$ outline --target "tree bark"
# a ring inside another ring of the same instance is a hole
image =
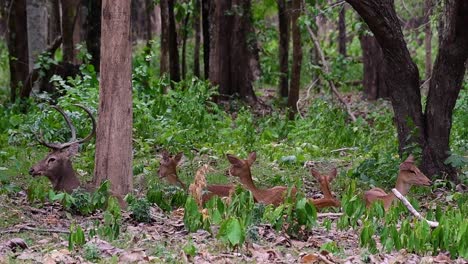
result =
[[[80,4],[80,0],[61,0],[62,16],[62,23],[63,59],[66,62],[75,62],[74,43],[74,36],[75,22],[78,15],[78,7]]]
[[[87,0],[87,6],[86,29],[86,44],[88,52],[92,55],[91,62],[97,72],[101,71],[100,70],[100,58],[101,24],[101,20],[102,0]]]
[[[200,18],[201,20],[200,11],[200,0],[195,0],[194,7],[193,23],[194,31],[194,37],[195,41],[194,50],[194,62],[193,60],[194,68],[194,74],[197,78],[201,78],[200,71],[200,38],[201,40],[200,31]]]
[[[439,47],[432,74],[425,112],[425,131],[427,139],[427,144],[423,151],[423,161],[422,168],[431,175],[438,174],[448,174],[454,182],[457,180],[455,170],[449,165],[447,165],[443,162],[448,158],[450,149],[449,142],[452,123],[452,115],[462,84],[466,69],[466,62],[468,58],[468,2],[463,0],[448,0],[444,2],[444,9],[441,15],[441,30],[439,33]]]
[[[132,63],[130,24],[130,1],[124,0],[103,0],[102,19],[101,66],[98,122],[96,140],[96,147],[94,183],[97,187],[103,180],[110,179],[112,193],[118,197],[122,197],[131,191],[133,186],[132,181],[132,88],[131,84],[132,76]]]
[[[181,64],[182,68],[182,79],[185,79],[186,77],[186,67],[187,69],[186,62],[186,45],[188,34],[188,25],[190,17],[190,13],[188,11],[184,19],[183,29],[182,44],[182,60]]]
[[[211,2],[210,16],[211,22],[210,65],[209,77],[213,85],[218,85],[221,98],[226,99],[234,95],[238,95],[242,99],[250,104],[256,103],[257,99],[253,90],[252,83],[254,76],[254,65],[251,61],[255,56],[254,51],[255,43],[249,42],[248,36],[254,36],[253,26],[252,28],[250,11],[251,5],[250,0],[234,0],[228,1]]]
[[[27,32],[26,9],[26,0],[11,0],[7,2],[9,7],[11,5],[8,24],[7,42],[9,53],[10,83],[10,98],[11,102],[15,101],[17,97],[19,87],[23,85],[29,73],[29,67],[28,63],[29,59],[28,54],[28,40],[26,32]]]
[[[346,44],[346,19],[345,21],[346,15],[346,5],[343,5],[339,13],[338,30],[338,34],[339,34],[338,38],[338,42],[339,52],[343,57],[347,57]]]
[[[289,19],[289,12],[287,2],[287,0],[277,0],[278,9],[279,35],[279,62],[280,72],[279,95],[280,98],[288,98],[289,76],[289,26],[290,28]]]
[[[367,34],[362,34],[359,38],[361,43],[363,63],[363,78],[362,83],[364,90],[364,96],[369,100],[375,100],[379,98],[389,98],[389,91],[385,83],[385,76],[384,69],[382,63],[383,59],[383,53],[375,37]]]
[[[55,39],[61,35],[61,26],[60,9],[60,5],[59,0],[48,0],[48,4],[47,7],[49,16],[48,23],[48,44],[50,45]]]
[[[33,70],[37,57],[46,49],[47,45],[47,13],[46,0],[26,0],[27,18],[27,29],[29,64],[29,71]]]
[[[177,35],[175,19],[174,12],[174,6],[175,0],[168,0],[169,29],[168,33],[169,43],[169,59],[170,79],[176,82],[180,81],[180,69],[178,48]]]
[[[161,76],[165,74],[169,73],[169,33],[168,35],[169,27],[169,17],[168,0],[160,0],[161,24],[161,33],[160,56],[160,74]]]
[[[424,42],[425,48],[425,79],[427,80],[431,77],[432,63],[432,33],[430,21],[430,16],[432,12],[432,0],[425,0],[424,12],[425,18],[424,32],[425,34]]]
[[[415,144],[422,152],[422,160],[421,169],[429,176],[448,174],[452,180],[457,181],[457,177],[452,168],[444,163],[448,155],[452,113],[462,82],[465,72],[465,63],[468,57],[468,27],[465,27],[468,23],[468,2],[461,0],[448,0],[444,2],[444,10],[441,16],[442,26],[439,35],[439,51],[432,73],[426,110],[423,116],[419,86],[419,73],[409,54],[394,7],[392,0],[379,1],[363,0],[347,0],[366,22],[382,48],[384,57],[384,68],[387,86],[391,93],[391,99],[396,119],[400,153],[414,151]]]
[[[293,57],[291,79],[291,83],[289,91],[288,101],[289,115],[289,119],[293,119],[298,110],[297,107],[297,102],[299,98],[300,82],[301,74],[302,56],[302,52],[301,35],[300,28],[298,24],[298,20],[300,16],[301,12],[301,0],[293,0],[292,2],[291,23],[292,27]]]
[[[211,29],[210,28],[210,16],[211,4],[211,0],[201,0],[202,2],[202,21],[203,43],[203,55],[204,69],[204,73],[205,79],[209,79],[210,65],[210,60],[209,62],[210,56],[211,44],[210,33]]]
[[[148,55],[151,49],[151,41],[153,38],[151,20],[151,18],[154,11],[154,6],[152,2],[152,0],[145,0],[145,4],[146,26],[146,36],[148,53]]]

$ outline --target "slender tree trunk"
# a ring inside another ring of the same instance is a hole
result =
[[[288,98],[289,62],[289,28],[290,26],[288,5],[286,0],[277,0],[278,9],[279,31],[279,62],[280,72],[279,95],[280,98]]]
[[[188,34],[188,24],[190,17],[190,13],[187,13],[185,18],[184,19],[183,31],[182,44],[182,79],[185,79],[186,75],[186,45]]]
[[[161,76],[167,73],[169,73],[169,33],[168,35],[169,29],[169,17],[168,0],[160,0],[161,20],[161,34],[160,57],[160,74]]]
[[[94,184],[98,185],[105,179],[110,179],[112,193],[118,197],[122,197],[131,191],[133,186],[132,181],[132,89],[131,82],[132,68],[130,22],[130,1],[124,0],[103,0],[102,21],[101,66],[98,123],[97,130]]]
[[[425,18],[426,16],[424,28],[425,36],[424,40],[425,50],[425,79],[427,80],[429,79],[431,75],[432,65],[432,33],[430,21],[430,16],[432,12],[432,0],[425,0],[424,12]]]
[[[389,98],[389,91],[386,86],[385,81],[384,69],[382,63],[383,59],[383,54],[381,49],[375,37],[367,34],[364,34],[359,37],[361,45],[363,56],[362,54],[363,62],[363,78],[362,83],[364,90],[364,94],[367,99],[371,100],[375,100],[379,98]]]
[[[48,44],[50,45],[57,37],[61,35],[61,28],[60,9],[60,5],[59,0],[48,0],[48,4],[47,7],[49,16],[48,23]]]
[[[201,39],[200,32],[200,18],[201,20],[200,11],[200,0],[195,0],[194,7],[193,23],[194,31],[195,44],[194,49],[194,59],[193,63],[194,71],[194,76],[198,77],[199,78],[201,77],[200,72],[200,37]]]
[[[298,110],[297,107],[297,102],[299,98],[300,82],[301,74],[302,56],[302,52],[301,35],[300,28],[298,24],[298,20],[301,14],[301,0],[293,0],[292,3],[291,21],[292,29],[293,55],[292,53],[293,59],[292,66],[291,83],[289,91],[288,101],[289,113],[289,118],[293,119]]]
[[[79,0],[61,0],[62,14],[62,30],[63,52],[63,58],[65,62],[75,62],[74,43],[74,35],[75,23],[78,13],[77,13],[80,2]]]
[[[169,27],[169,60],[170,74],[171,80],[176,82],[180,81],[180,70],[178,46],[176,26],[175,18],[174,13],[174,6],[175,0],[168,0]]]
[[[33,70],[37,57],[46,49],[47,45],[47,13],[46,0],[26,0],[27,18],[27,29],[29,64],[29,71]]]
[[[210,57],[211,45],[210,30],[211,32],[210,25],[210,20],[214,19],[210,17],[210,10],[212,10],[211,5],[212,1],[210,0],[201,0],[202,2],[202,20],[203,42],[203,55],[204,69],[204,73],[205,79],[209,79],[210,65]]]
[[[26,31],[27,33],[26,10],[26,0],[8,0],[8,6],[11,6],[10,11],[8,23],[7,42],[9,53],[10,83],[10,99],[12,103],[16,100],[18,92],[18,88],[24,85],[29,72],[29,68],[28,64],[29,60],[28,53],[28,41]]]
[[[145,0],[145,4],[146,26],[146,35],[148,55],[150,53],[151,47],[151,41],[153,38],[151,22],[151,18],[154,11],[154,6],[152,2],[152,0]]]
[[[86,19],[86,44],[88,52],[92,55],[91,62],[97,72],[101,71],[100,70],[100,54],[101,32],[101,20],[102,0],[87,0],[87,11],[88,11]]]
[[[347,56],[346,47],[346,19],[345,21],[346,15],[346,5],[343,5],[339,13],[338,30],[339,34],[338,39],[339,52],[342,56],[346,57]]]
[[[438,174],[448,174],[454,181],[458,180],[455,171],[451,166],[443,162],[448,158],[450,149],[449,142],[452,123],[452,115],[462,84],[466,69],[466,64],[468,57],[468,2],[463,0],[449,0],[444,2],[444,7],[443,12],[440,17],[442,30],[439,34],[439,47],[432,74],[425,112],[425,129],[427,140],[427,145],[423,151],[423,169],[431,175]]]

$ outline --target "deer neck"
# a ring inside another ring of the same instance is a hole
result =
[[[54,190],[61,191],[72,192],[72,191],[80,186],[80,183],[78,179],[71,163],[67,164],[64,164],[61,169],[59,174],[55,177],[48,177],[52,183]]]
[[[243,186],[247,189],[251,191],[253,193],[258,191],[258,190],[255,185],[252,179],[251,172],[249,171],[245,176],[241,177],[240,176],[240,181]]]
[[[397,180],[395,187],[404,197],[409,192],[411,185],[403,181],[403,177],[405,177],[404,173],[400,172],[400,173]]]

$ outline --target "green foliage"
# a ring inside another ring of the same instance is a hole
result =
[[[85,244],[85,236],[81,226],[73,224],[70,227],[70,232],[68,240],[68,247],[71,251],[72,250],[76,247],[80,247]]]
[[[150,185],[147,192],[146,198],[149,203],[155,204],[160,208],[165,211],[170,211],[174,208],[178,208],[186,204],[187,195],[184,190],[176,186],[170,185],[171,186],[166,186],[159,184],[155,183]]]
[[[108,201],[107,208],[105,212],[104,210],[103,217],[103,224],[95,223],[97,230],[92,233],[97,233],[100,237],[110,241],[117,239],[120,233],[121,221],[121,211],[120,206],[117,201],[114,197],[110,197]]]
[[[100,259],[100,253],[101,253],[99,249],[95,244],[90,244],[88,243],[84,245],[83,248],[84,259],[91,262],[95,262]]]
[[[131,217],[135,220],[139,222],[143,222],[148,223],[151,221],[150,210],[150,206],[149,202],[145,199],[134,199],[129,205],[130,210],[132,214],[131,213]]]

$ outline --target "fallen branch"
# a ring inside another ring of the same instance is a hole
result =
[[[410,203],[397,189],[393,188],[392,191],[398,199],[400,199],[402,202],[408,209],[412,214],[420,220],[425,221],[427,222],[429,226],[433,227],[437,227],[439,224],[438,222],[430,221],[426,219],[418,212],[416,210]]]
[[[67,230],[59,229],[46,229],[36,228],[28,226],[23,226],[16,229],[10,229],[2,231],[0,231],[0,234],[17,233],[24,231],[30,231],[42,233],[62,233],[67,234],[71,233]]]
[[[319,54],[319,56],[322,62],[325,74],[329,75],[330,74],[330,70],[323,51],[317,38],[317,37],[313,31],[307,23],[306,26],[309,34],[312,39],[317,50]],[[326,78],[327,81],[332,91],[345,108],[345,109],[353,122],[357,121],[355,116],[352,112],[350,108],[349,104],[346,103],[338,91],[334,83],[330,78]],[[308,16],[312,16],[308,12],[306,8],[305,11]]]
[[[345,148],[334,149],[336,150],[331,150],[330,153],[345,151],[350,150],[354,151],[359,149],[357,148],[359,147],[343,147]]]
[[[339,217],[343,215],[343,213],[318,213],[317,215],[318,219],[320,217]]]

